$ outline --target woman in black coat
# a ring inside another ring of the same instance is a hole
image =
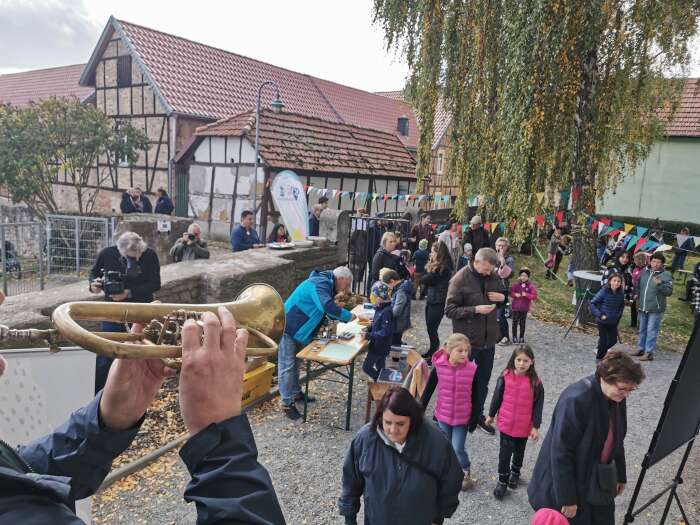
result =
[[[352,441],[343,466],[342,491],[338,502],[340,514],[345,517],[345,524],[356,524],[362,495],[364,500],[365,525],[399,524],[406,525],[429,525],[442,522],[453,514],[458,506],[463,473],[450,443],[436,427],[423,420],[423,409],[405,388],[390,386],[380,402],[372,422],[362,428]]]
[[[430,360],[439,347],[440,343],[438,329],[444,315],[445,305],[450,278],[453,274],[453,264],[449,251],[444,243],[438,242],[432,246],[430,262],[426,265],[426,271],[421,280],[422,285],[427,289],[425,311],[426,326],[430,342],[430,346],[425,358]]]
[[[645,378],[640,365],[623,352],[612,351],[597,365],[596,373],[571,385],[564,390],[555,407],[550,427],[539,454],[528,489],[529,500],[533,509],[550,508],[560,511],[574,525],[615,525],[615,497],[621,494],[627,481],[624,442],[627,426],[625,400]]]
[[[400,256],[392,253],[396,248],[398,241],[395,234],[391,232],[385,232],[381,239],[380,247],[375,254],[372,260],[370,278],[372,283],[379,281],[379,273],[382,268],[388,268],[397,272],[402,279],[405,279],[408,275],[407,269],[403,263]]]

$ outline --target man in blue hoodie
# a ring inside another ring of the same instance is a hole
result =
[[[285,302],[286,326],[278,349],[278,381],[284,414],[292,420],[300,419],[301,415],[296,407],[294,402],[303,400],[299,378],[298,361],[295,354],[309,344],[325,316],[344,322],[349,322],[357,317],[336,303],[337,296],[349,290],[352,280],[352,274],[348,267],[339,267],[332,271],[312,271],[309,277],[298,286]],[[310,397],[307,402],[314,401]]]
[[[264,246],[261,242],[259,237],[256,231],[253,227],[253,222],[254,216],[252,211],[248,210],[244,210],[241,214],[240,223],[232,229],[230,240],[233,252],[238,252],[260,247]]]

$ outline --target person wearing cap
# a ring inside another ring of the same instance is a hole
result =
[[[465,243],[471,244],[474,253],[478,252],[482,247],[491,247],[491,238],[488,232],[484,229],[481,216],[479,215],[474,215],[470,221],[470,226],[463,239]]]
[[[439,235],[438,240],[446,245],[452,259],[453,267],[457,267],[460,258],[462,253],[461,233],[460,235],[461,226],[458,222],[450,219],[445,225],[443,232]]]
[[[376,381],[380,372],[385,366],[385,361],[390,351],[393,334],[393,317],[389,285],[381,281],[376,281],[371,289],[371,293],[375,301],[375,312],[370,330],[365,332],[364,337],[369,341],[368,352],[362,367],[364,372],[373,380]]]
[[[412,254],[412,260],[415,269],[414,274],[414,299],[419,298],[422,300],[425,296],[425,286],[421,286],[421,280],[426,270],[426,265],[428,262],[430,257],[429,248],[429,240],[424,238],[418,242],[418,249]],[[420,294],[417,293],[420,286]]]
[[[473,246],[469,243],[465,243],[463,249],[463,253],[459,260],[458,265],[457,271],[461,270],[464,267],[468,265],[471,260],[473,256]]]

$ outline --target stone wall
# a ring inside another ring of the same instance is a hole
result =
[[[189,225],[193,222],[192,219],[154,214],[129,214],[121,216],[114,235],[114,241],[123,233],[127,231],[132,231],[138,234],[143,238],[147,245],[157,253],[161,265],[171,262],[169,251],[176,241],[186,232]],[[166,220],[170,221],[171,227],[171,231],[168,233],[158,231],[158,221]]]
[[[305,279],[313,268],[330,269],[336,266],[337,255],[334,247],[314,247],[282,251],[271,250],[267,248],[236,253],[218,255],[208,260],[199,260],[167,265],[161,268],[162,289],[154,295],[161,302],[195,304],[211,303],[232,301],[247,286],[254,283],[267,283],[274,287],[283,298],[287,297],[301,280]],[[102,296],[90,294],[86,281],[40,291],[8,297],[2,307],[0,322],[13,328],[45,328],[49,326],[51,313],[58,305],[72,301],[98,301]]]

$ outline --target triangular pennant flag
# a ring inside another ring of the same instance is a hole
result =
[[[656,241],[648,240],[642,247],[643,250],[653,250],[661,244]]]
[[[645,228],[640,226],[636,226],[636,231],[638,236],[643,237],[648,230],[648,228]]]
[[[598,234],[599,236],[603,236],[605,232],[608,228],[603,222],[599,222],[598,227]]]
[[[695,238],[694,236],[694,241],[695,247],[700,247],[700,237],[696,236]]]
[[[536,193],[536,197],[539,204],[542,204],[543,200],[544,200],[545,194],[544,192],[538,192],[540,193]]]
[[[598,221],[594,219],[591,225],[591,232],[597,235],[599,222]]]
[[[674,248],[671,246],[666,244],[662,244],[656,248],[655,252],[659,252],[672,250]]]
[[[634,228],[634,224],[624,223],[624,231],[627,233],[628,233]]]
[[[338,190],[334,190],[336,189],[332,190],[332,198],[336,198],[338,194]]]
[[[491,224],[489,223],[484,223],[484,229],[488,231],[490,231],[491,227]]]
[[[679,248],[685,244],[685,243],[690,236],[681,234],[676,234],[677,244]]]
[[[542,227],[543,227],[545,223],[545,219],[543,215],[537,215],[535,218],[535,220],[541,228]]]
[[[618,221],[613,221],[612,224],[611,224],[613,228],[618,229],[623,229],[623,223]]]
[[[563,222],[564,220],[564,211],[562,210],[555,212],[555,216],[558,223]]]
[[[639,237],[638,236],[630,235],[626,245],[625,249],[628,250],[632,249],[633,245],[634,247],[639,239]]]
[[[535,218],[533,217],[531,217],[527,219],[527,224],[531,227],[533,227],[535,222]]]
[[[463,233],[467,230],[468,226],[467,224],[462,224],[461,227],[461,232]]]
[[[599,222],[601,222],[607,226],[609,226],[611,222],[609,218],[603,217],[602,216],[599,220]]]
[[[560,192],[560,206],[564,206],[568,208],[569,199],[570,195],[570,191],[566,190]]]
[[[643,238],[638,238],[640,239],[636,242],[634,250],[634,253],[637,253],[647,241]]]
[[[606,235],[615,236],[621,231],[617,229],[609,229],[606,233]]]
[[[572,203],[574,206],[582,194],[582,189],[579,185],[573,189],[572,196]]]
[[[307,195],[309,195],[315,188],[312,186],[308,186],[307,191]]]

